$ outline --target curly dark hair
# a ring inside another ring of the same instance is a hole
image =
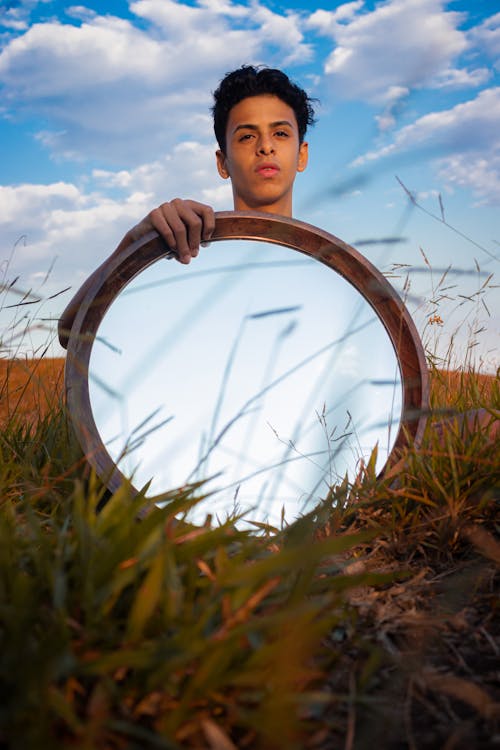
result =
[[[214,98],[214,105],[211,110],[213,115],[215,135],[222,153],[226,152],[226,129],[230,110],[243,99],[254,96],[265,94],[275,95],[293,109],[297,120],[300,144],[303,142],[308,125],[313,125],[315,121],[313,105],[314,100],[301,88],[290,80],[286,74],[280,70],[261,66],[245,65],[234,71],[226,74],[213,94]]]

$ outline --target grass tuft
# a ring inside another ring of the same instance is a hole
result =
[[[9,348],[0,373],[1,412],[0,459],[0,747],[26,750],[79,748],[83,750],[162,749],[231,750],[235,748],[321,750],[364,748],[487,748],[500,729],[499,655],[500,473],[498,430],[500,391],[498,376],[484,376],[469,365],[460,372],[441,369],[431,357],[431,417],[422,446],[408,448],[381,478],[375,474],[376,450],[353,482],[333,483],[317,509],[280,529],[237,529],[231,519],[214,528],[191,526],[183,517],[207,492],[199,481],[157,497],[158,505],[125,484],[112,496],[87,466],[68,424],[61,397],[60,363],[10,359]]]
[[[403,664],[401,645],[384,644],[374,609],[399,586],[410,601],[424,570],[436,570],[468,559],[475,550],[498,562],[498,452],[486,433],[451,420],[438,428],[430,424],[422,449],[406,451],[396,472],[377,479],[372,459],[350,487],[347,480],[331,488],[323,503],[313,512],[272,535],[236,529],[230,521],[216,528],[198,528],[175,520],[203,497],[203,484],[191,485],[158,498],[167,503],[151,510],[151,501],[123,486],[97,514],[106,490],[86,468],[59,402],[32,421],[11,414],[1,436],[0,594],[1,626],[0,686],[5,697],[0,710],[1,738],[13,747],[152,748],[267,748],[342,747],[339,737],[358,732],[361,715],[374,724],[374,701],[388,699],[383,675],[391,670],[404,685],[416,675]],[[446,414],[474,406],[486,408],[493,419],[498,409],[498,381],[433,371],[433,408],[442,405]],[[427,676],[417,690],[468,695],[465,685]],[[491,715],[472,706],[479,727],[491,724]]]

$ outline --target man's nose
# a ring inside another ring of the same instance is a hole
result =
[[[262,136],[258,142],[258,153],[264,155],[269,154],[274,152],[274,146],[270,137]]]

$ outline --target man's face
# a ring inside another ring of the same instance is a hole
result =
[[[219,174],[224,178],[231,178],[235,210],[257,210],[291,216],[293,183],[297,172],[304,170],[307,164],[307,143],[300,144],[297,122],[293,109],[276,96],[267,94],[245,98],[230,110],[226,131],[226,154],[219,150],[216,155]]]

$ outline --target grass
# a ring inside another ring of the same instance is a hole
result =
[[[0,595],[1,690],[4,697],[0,711],[0,746],[16,748],[364,748],[379,734],[382,747],[441,747],[459,726],[470,748],[498,732],[500,698],[490,662],[499,652],[498,606],[499,452],[484,431],[462,432],[453,420],[440,434],[430,426],[422,449],[406,451],[399,471],[380,480],[369,464],[353,486],[335,485],[317,510],[273,535],[237,531],[230,522],[218,528],[196,528],[173,520],[203,497],[203,485],[194,485],[168,494],[169,503],[138,518],[151,503],[122,487],[97,514],[106,490],[86,467],[68,427],[58,396],[38,420],[11,416],[1,436]],[[483,406],[497,419],[500,402],[498,378],[485,379],[474,373],[450,374],[434,371],[433,406],[460,409]],[[478,654],[490,671],[474,667]],[[485,631],[471,646],[475,626]]]
[[[0,692],[0,748],[22,749],[141,750],[189,748],[219,750],[238,748],[344,750],[369,748],[423,750],[487,750],[500,742],[499,656],[500,469],[498,437],[484,426],[498,424],[500,393],[499,377],[480,375],[470,364],[452,373],[431,358],[433,416],[420,449],[408,448],[384,477],[375,476],[375,455],[352,483],[334,484],[315,511],[273,534],[264,528],[258,534],[236,529],[230,521],[216,528],[194,527],[178,519],[204,497],[203,483],[195,483],[157,498],[168,501],[161,509],[123,485],[112,497],[88,468],[69,427],[58,387],[48,387],[45,364],[13,361],[4,361],[0,386],[5,401],[0,439]],[[478,407],[486,410],[482,425],[461,424],[456,415]]]

